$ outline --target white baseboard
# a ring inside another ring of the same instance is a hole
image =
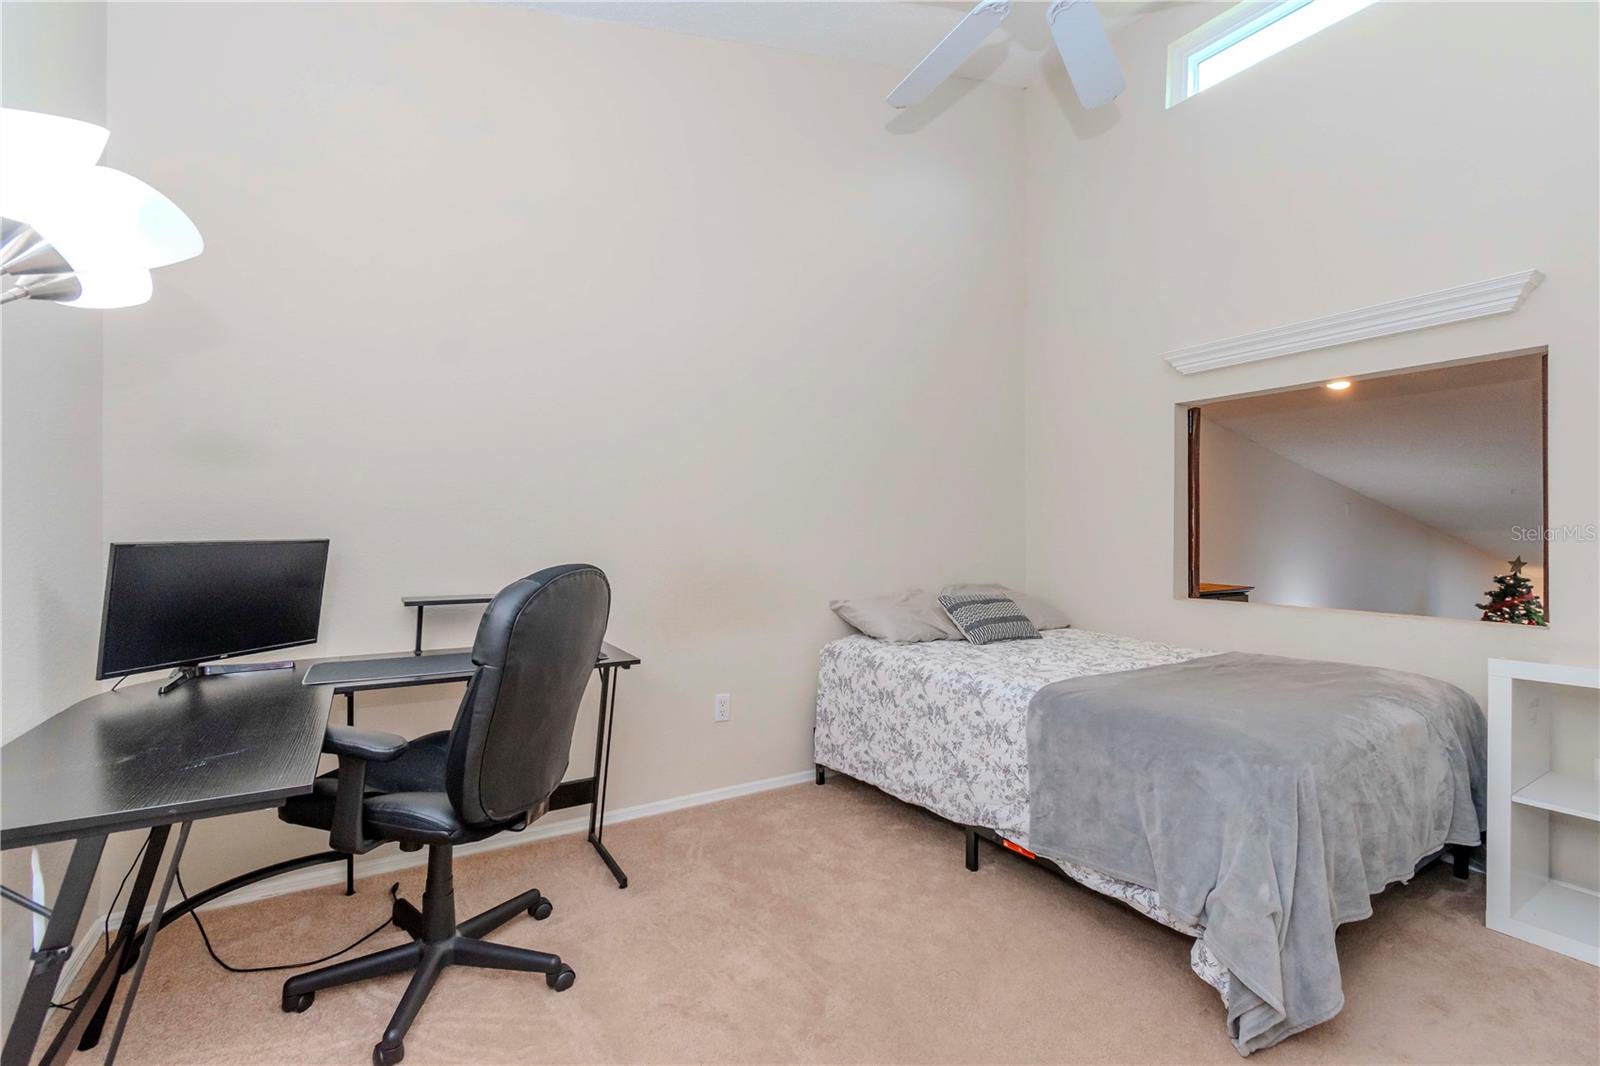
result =
[[[762,792],[814,780],[814,770],[807,770],[655,801],[607,812],[606,823],[612,825]],[[319,887],[344,883],[343,864],[329,863],[247,886],[198,909],[207,912]],[[587,830],[587,812],[542,821],[519,833],[503,833],[479,842],[455,848],[457,855],[468,855],[518,846]],[[55,992],[58,998],[69,990],[103,934],[107,915],[102,913],[85,929],[62,970]],[[426,850],[407,852],[385,849],[385,854],[372,858],[356,857],[356,877],[365,877],[421,866],[426,862]],[[147,924],[154,916],[154,907],[149,907],[140,920]]]

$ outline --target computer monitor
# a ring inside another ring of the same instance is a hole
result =
[[[228,541],[111,544],[96,678],[102,679],[175,666],[196,674],[198,665],[209,660],[310,644],[317,640],[329,543],[328,539],[284,541]]]

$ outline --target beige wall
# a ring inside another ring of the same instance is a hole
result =
[[[1552,527],[1597,521],[1597,451],[1597,137],[1596,7],[1583,4],[1378,4],[1169,111],[1163,104],[1167,44],[1221,10],[1221,5],[1179,5],[1136,22],[1115,38],[1130,87],[1113,106],[1085,115],[1061,83],[1027,95],[1027,217],[1028,575],[1034,591],[1055,597],[1082,625],[1200,646],[1343,659],[1435,674],[1484,697],[1487,656],[1594,663],[1600,578],[1595,542],[1550,545],[1552,627],[1542,630],[1458,621],[1183,599],[1180,404],[1341,376],[1548,345],[1550,384],[1549,520]],[[1160,359],[1168,350],[1531,268],[1549,277],[1516,314],[1185,377]]]
[[[23,302],[0,309],[0,605],[0,738],[10,740],[92,690],[103,560],[101,438],[102,312]],[[0,104],[96,122],[105,118],[106,5],[7,2],[0,6]],[[0,909],[0,1017],[8,1023],[27,971],[32,919],[9,903]],[[29,851],[5,851],[0,874],[5,884],[26,892],[31,880]],[[40,849],[41,866],[51,894],[64,866],[68,849],[58,845]]]
[[[880,68],[490,5],[127,5],[111,9],[109,79],[114,161],[165,191],[193,217],[208,243],[201,258],[161,270],[153,302],[108,318],[105,399],[106,529],[109,539],[328,535],[332,551],[320,655],[403,649],[412,639],[403,593],[487,590],[553,561],[592,560],[614,581],[612,639],[645,658],[622,682],[611,801],[616,808],[808,768],[817,650],[844,628],[826,609],[828,597],[946,580],[1018,580],[1021,568],[1021,99],[1015,90],[977,88],[912,133],[889,127]],[[261,816],[199,826],[186,873],[192,886],[251,862],[316,847],[314,837]],[[458,692],[441,689],[362,699],[363,723],[410,733],[446,727]],[[472,616],[439,612],[438,643],[470,641]],[[732,722],[712,722],[717,692],[732,693]]]
[[[1300,465],[1215,421],[1204,424],[1200,436],[1200,581],[1251,585],[1250,602],[1477,619],[1483,613],[1476,608],[1504,561]]]

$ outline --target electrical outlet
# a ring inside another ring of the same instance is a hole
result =
[[[726,722],[731,720],[731,694],[717,694],[714,698],[713,718],[714,722]]]

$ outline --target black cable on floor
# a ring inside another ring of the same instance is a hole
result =
[[[392,917],[347,946],[320,958],[296,963],[241,967],[232,965],[220,958],[214,948],[200,918],[197,910],[190,910],[189,915],[193,920],[209,955],[218,965],[228,972],[241,974],[299,969],[330,961],[354,949],[384,930],[393,923]],[[189,900],[179,870],[176,876],[177,886],[183,899]],[[398,891],[398,882],[391,889],[391,896]]]

